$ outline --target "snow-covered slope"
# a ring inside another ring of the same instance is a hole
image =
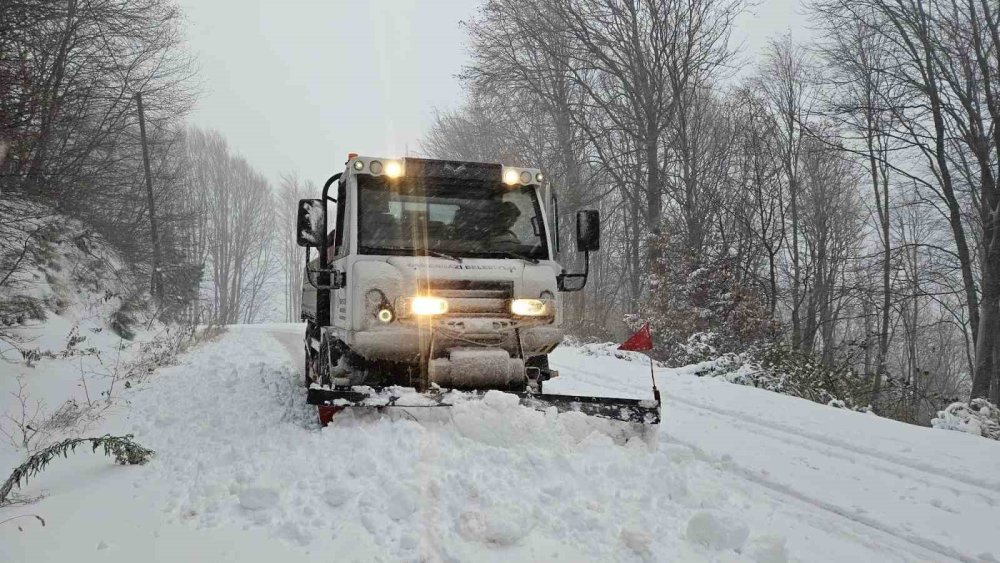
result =
[[[134,432],[138,441],[158,451],[147,467],[121,467],[89,454],[57,462],[24,490],[48,496],[34,505],[0,509],[0,520],[29,512],[44,516],[48,526],[0,524],[0,561],[273,560],[586,561],[904,561],[995,560],[1000,558],[1000,476],[1000,443],[957,433],[922,428],[713,380],[698,379],[680,370],[657,369],[657,379],[665,398],[662,427],[644,434],[619,424],[592,420],[576,413],[541,413],[518,406],[511,396],[498,393],[448,409],[415,409],[405,412],[337,415],[333,425],[320,430],[301,388],[300,325],[237,327],[124,395],[130,407],[109,418],[101,431]],[[552,356],[562,375],[546,391],[649,397],[649,364],[591,353],[592,349],[565,347]]]
[[[134,279],[118,254],[102,238],[80,222],[35,205],[23,204],[23,214],[40,217],[30,222],[33,233],[27,254],[0,290],[0,467],[7,467],[24,454],[8,442],[23,442],[20,430],[22,407],[27,414],[23,423],[39,430],[29,445],[33,447],[85,429],[88,423],[102,414],[124,406],[119,394],[128,380],[145,374],[148,366],[137,363],[158,353],[177,331],[149,319],[142,296],[134,287],[144,285]]]

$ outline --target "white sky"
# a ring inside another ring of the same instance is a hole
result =
[[[429,125],[435,108],[446,109],[460,105],[463,96],[456,75],[466,61],[465,36],[458,22],[472,17],[481,0],[179,0],[187,18],[186,33],[191,48],[198,58],[205,91],[190,121],[195,125],[218,130],[255,167],[276,182],[281,172],[294,172],[319,184],[342,167],[347,153],[393,156],[419,151],[419,140]],[[804,35],[804,19],[799,12],[800,0],[764,0],[750,13],[741,18],[734,39],[744,41],[743,54],[750,59],[774,36],[792,29],[796,38]]]

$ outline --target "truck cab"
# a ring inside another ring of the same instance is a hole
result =
[[[508,167],[497,164],[407,158],[399,159],[350,155],[345,171],[329,179],[320,198],[299,202],[298,243],[308,249],[303,281],[302,318],[307,324],[305,339],[307,385],[340,387],[402,385],[424,390],[434,387],[464,389],[540,390],[542,381],[556,374],[548,368],[547,355],[563,340],[562,292],[583,289],[587,274],[567,274],[556,261],[558,242],[557,199],[547,196],[545,178],[539,169]],[[588,253],[599,248],[599,219],[596,211],[582,211],[577,218],[577,249]]]

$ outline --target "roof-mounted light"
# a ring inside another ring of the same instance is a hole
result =
[[[503,182],[509,185],[513,185],[518,183],[520,175],[518,170],[513,168],[506,168],[503,172]]]
[[[521,185],[530,185],[534,183],[540,184],[542,180],[542,173],[536,169],[527,168],[503,167],[501,179],[503,183],[510,186]]]
[[[391,179],[395,179],[404,175],[405,171],[405,166],[401,160],[384,159],[367,157],[358,157],[351,165],[351,169],[358,173],[367,173],[373,176],[385,176]]]
[[[389,161],[385,163],[385,175],[391,178],[397,178],[403,175],[404,172],[402,164],[398,161]]]

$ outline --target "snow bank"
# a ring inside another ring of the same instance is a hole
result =
[[[952,403],[944,410],[938,412],[938,416],[931,421],[932,426],[939,429],[959,431],[1000,441],[1000,408],[981,398],[976,398],[969,403],[959,402]]]
[[[134,432],[137,440],[157,451],[154,460],[135,474],[135,504],[165,512],[166,522],[202,530],[243,530],[297,547],[301,556],[405,560],[539,559],[590,560],[656,560],[672,553],[689,560],[706,557],[711,551],[684,538],[689,515],[707,505],[734,514],[739,508],[728,499],[697,493],[718,484],[707,482],[694,457],[658,443],[655,431],[648,436],[627,425],[591,419],[579,413],[541,412],[521,407],[513,395],[491,391],[480,401],[462,401],[452,409],[418,408],[384,414],[368,411],[349,411],[337,416],[330,427],[319,429],[314,409],[305,404],[299,375],[284,347],[264,331],[234,328],[220,340],[194,352],[184,364],[164,369],[157,377],[129,391],[130,413],[112,429]],[[32,554],[60,552],[58,546],[43,546],[31,539]],[[82,530],[68,534],[67,543],[88,528],[77,521]],[[58,517],[46,530],[62,530]],[[120,514],[109,521],[125,526]],[[49,513],[44,501],[36,509]]]
[[[980,448],[995,444],[969,436],[950,435],[666,369],[656,371],[665,398],[663,426],[649,433],[574,413],[540,412],[519,406],[514,396],[498,392],[448,408],[346,411],[321,430],[314,409],[305,404],[300,371],[301,325],[235,329],[127,393],[129,413],[108,426],[109,431],[131,431],[157,454],[147,466],[111,473],[72,460],[29,486],[29,495],[50,486],[51,497],[26,509],[46,516],[50,525],[20,533],[0,527],[0,560],[51,560],[96,557],[95,544],[104,540],[111,560],[224,560],[583,561],[741,561],[948,560],[998,556],[993,526],[1000,497],[989,469],[1000,463],[1000,450]],[[575,392],[649,398],[649,365],[568,348],[557,350],[551,361],[563,375],[547,383],[551,392]]]

